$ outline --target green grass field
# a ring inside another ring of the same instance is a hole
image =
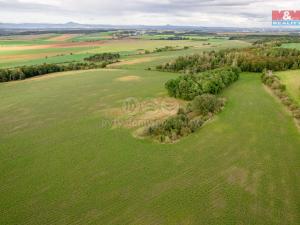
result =
[[[222,94],[229,100],[225,110],[198,132],[173,145],[162,145],[149,140],[142,140],[132,137],[133,129],[119,128],[113,129],[101,126],[101,121],[108,119],[107,114],[111,108],[121,107],[122,99],[129,97],[135,97],[141,101],[148,98],[155,98],[166,95],[163,84],[166,80],[178,75],[172,74],[130,69],[132,70],[99,70],[83,72],[69,72],[58,76],[57,74],[36,79],[0,84],[0,141],[0,192],[1,224],[150,224],[256,224],[300,224],[300,181],[299,177],[300,163],[300,136],[292,119],[278,102],[264,90],[258,74],[243,74],[240,80]],[[119,82],[117,79],[128,75],[141,77],[138,81]]]
[[[283,44],[282,46],[283,48],[287,48],[300,49],[300,43],[286,43],[288,44]]]
[[[149,119],[149,104],[155,100],[168,99],[164,85],[166,81],[180,75],[145,69],[170,61],[179,56],[220,49],[248,47],[248,42],[214,38],[210,36],[191,36],[199,40],[170,41],[149,39],[159,39],[162,35],[146,35],[137,39],[110,40],[111,32],[93,34],[66,36],[56,34],[8,37],[0,39],[0,68],[47,63],[57,63],[79,61],[94,53],[117,52],[121,53],[121,62],[111,65],[106,69],[57,73],[20,81],[0,83],[0,225],[64,224],[131,225],[291,225],[300,224],[300,135],[292,117],[281,103],[266,91],[260,79],[260,73],[243,73],[238,81],[220,94],[228,100],[224,110],[195,133],[173,144],[161,144],[149,139],[136,138],[138,126],[110,126],[113,120]],[[286,86],[290,95],[300,102],[299,71],[276,72]],[[127,98],[134,98],[144,104],[139,115],[131,117],[124,112],[123,103]],[[147,54],[139,54],[142,49],[149,50],[167,46],[189,46],[190,49]],[[101,40],[101,46],[78,46],[83,43]],[[60,45],[55,48],[35,48],[41,45]],[[62,47],[61,42],[69,47]]]
[[[296,71],[279,72],[275,74],[278,75],[282,81],[282,83],[286,85],[288,93],[300,104],[300,71],[298,70],[294,70]]]

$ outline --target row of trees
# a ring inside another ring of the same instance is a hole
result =
[[[81,70],[93,69],[100,68],[104,68],[108,65],[106,64],[108,63],[104,62],[99,64],[91,63],[81,63],[59,64],[45,64],[30,66],[23,66],[19,68],[4,69],[0,69],[0,82],[7,82],[17,80],[22,80],[24,79],[42,75],[59,72]]]
[[[197,97],[188,105],[186,109],[179,109],[178,114],[174,116],[167,119],[163,122],[149,127],[146,131],[146,135],[153,137],[161,142],[166,142],[168,143],[173,142],[196,131],[208,120],[216,113],[220,111],[224,105],[224,100],[216,97],[215,95],[208,94],[204,94]]]
[[[237,80],[238,80],[240,72],[239,68],[235,67],[224,67],[226,68],[217,69],[205,72],[195,75],[194,74],[186,75],[181,76],[175,79],[169,80],[165,85],[168,92],[171,97],[180,98],[186,100],[193,100],[197,96],[207,93],[216,94]]]
[[[251,47],[253,48],[239,49],[232,49],[217,51],[203,52],[198,54],[187,56],[183,56],[179,57],[172,62],[157,66],[157,69],[163,71],[176,72],[180,72],[188,74],[194,74],[208,70],[219,68],[226,66],[235,66],[240,67],[242,71],[253,72],[261,72],[265,69],[276,71],[280,71],[292,69],[296,69],[300,68],[300,51],[295,49],[274,48],[268,47]]]
[[[0,69],[0,82],[5,82],[17,80],[22,80],[28,78],[52,73],[68,71],[83,70],[102,68],[104,68],[108,65],[114,63],[120,56],[119,54],[107,53],[99,54],[89,57],[90,60],[85,59],[91,62],[81,62],[65,64],[45,64],[28,66],[24,66],[17,68],[4,69]]]
[[[112,62],[110,63],[118,61],[120,57],[120,54],[118,53],[102,53],[100,54],[96,54],[92,56],[88,57],[84,59],[85,61],[94,62]]]
[[[257,40],[253,42],[253,45],[260,46],[270,46],[279,47],[283,44],[288,43],[300,43],[300,37],[298,36],[280,36],[276,37],[272,36],[270,37],[264,37],[266,38],[261,37]]]

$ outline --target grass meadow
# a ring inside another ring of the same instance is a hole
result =
[[[278,75],[280,78],[283,84],[285,84],[287,88],[288,93],[300,104],[300,71],[298,70],[294,70],[292,71],[283,72],[279,72],[275,75]]]
[[[135,70],[96,70],[96,71],[69,73],[0,85],[1,105],[0,115],[1,121],[0,145],[1,165],[1,224],[132,224],[238,224],[295,224],[299,223],[300,181],[298,175],[300,160],[299,150],[300,138],[292,119],[280,104],[264,90],[258,74],[243,74],[240,80],[222,94],[229,99],[224,111],[198,132],[173,145],[162,145],[149,140],[134,139],[131,129],[103,127],[101,121],[114,116],[106,113],[112,108],[121,107],[122,100],[127,97],[135,97],[139,99],[162,97],[166,94],[162,84],[174,74]],[[132,75],[141,77],[138,81],[119,82],[117,78]]]
[[[287,48],[300,49],[300,43],[287,43],[282,45],[283,48]]]
[[[0,84],[0,224],[11,225],[57,224],[154,225],[209,225],[224,224],[228,225],[245,224],[249,225],[300,224],[300,156],[299,152],[300,136],[292,118],[281,103],[266,91],[260,80],[260,74],[252,73],[242,73],[240,80],[220,94],[228,100],[225,109],[197,132],[173,144],[161,144],[149,139],[139,139],[134,136],[136,127],[112,127],[106,122],[122,117],[122,107],[125,99],[133,97],[141,102],[168,97],[163,83],[179,74],[144,70],[182,54],[189,54],[212,48],[200,46],[183,51],[167,52],[145,55],[123,55],[121,63],[106,69],[58,73],[26,80]],[[122,40],[120,45],[112,41],[109,46],[97,47],[94,52],[108,51],[123,51],[136,52],[139,48],[150,49],[171,44],[164,41],[141,40],[135,46],[134,42]],[[248,46],[244,42],[223,40],[217,48]],[[285,77],[287,83],[300,71],[280,73],[280,77]],[[28,65],[43,61],[27,60]],[[182,41],[182,46],[194,43]],[[292,94],[294,89],[288,85]]]

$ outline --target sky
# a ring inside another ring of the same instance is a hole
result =
[[[210,26],[255,27],[267,27],[271,26],[271,13],[273,9],[290,10],[300,10],[299,0],[0,0],[0,22],[5,23],[58,23],[75,22],[89,24],[135,25],[164,25],[168,24],[175,25]]]

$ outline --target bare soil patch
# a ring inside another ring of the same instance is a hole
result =
[[[47,40],[51,41],[65,41],[77,36],[76,34],[65,34],[63,35],[62,35],[50,38],[50,39]]]
[[[158,57],[143,57],[145,58],[140,58],[129,60],[123,61],[109,65],[108,67],[112,68],[120,66],[129,65],[133,65],[141,63],[149,62],[154,60]]]
[[[15,51],[34,50],[44,49],[55,48],[67,48],[86,47],[96,47],[101,45],[105,42],[101,41],[96,41],[94,42],[73,42],[59,43],[40,45],[31,45],[13,46],[0,46],[0,51]]]
[[[112,108],[105,111],[105,115],[109,117],[118,122],[117,124],[113,124],[112,128],[113,127],[124,127],[129,129],[133,128],[138,129],[134,132],[134,136],[142,136],[143,131],[148,127],[155,124],[163,121],[169,117],[176,115],[180,106],[182,106],[186,103],[184,101],[167,97],[160,97],[158,98],[150,99],[139,102],[136,98],[132,103],[130,100],[127,104],[125,100],[122,104],[122,107],[118,108]]]
[[[137,81],[141,79],[141,77],[137,76],[122,76],[124,77],[117,78],[116,81],[126,82],[131,81]]]

